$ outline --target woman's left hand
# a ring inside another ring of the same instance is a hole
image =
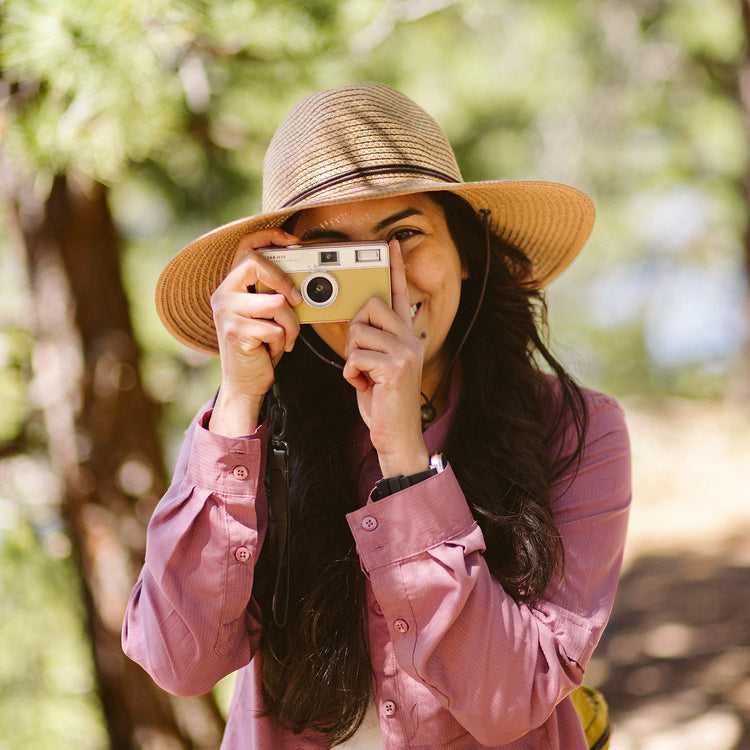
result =
[[[429,468],[429,456],[423,440],[420,411],[421,405],[421,384],[424,346],[414,333],[404,264],[398,242],[393,239],[390,243],[392,310],[381,299],[371,298],[356,314],[349,325],[345,351],[346,362],[343,372],[344,378],[356,389],[359,409],[379,458],[383,477],[412,474]]]

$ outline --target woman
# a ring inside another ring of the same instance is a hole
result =
[[[367,748],[586,748],[583,730],[569,695],[579,684],[611,610],[621,563],[630,497],[628,440],[621,410],[611,398],[578,388],[542,343],[543,287],[569,264],[586,241],[594,219],[590,200],[572,188],[546,183],[463,183],[450,146],[434,121],[405,96],[381,84],[361,84],[314,94],[302,101],[283,122],[269,146],[264,167],[264,212],[205,234],[176,256],[161,276],[156,301],[162,320],[179,341],[221,356],[222,380],[215,402],[203,408],[188,431],[170,488],[150,523],[145,565],[131,599],[123,631],[124,650],[169,691],[190,695],[209,691],[220,678],[239,670],[223,748],[313,748],[348,742]],[[288,276],[257,249],[270,246],[375,240],[389,243],[392,303],[370,297],[349,322],[299,325],[297,312],[306,304]],[[247,293],[260,284],[270,293]]]

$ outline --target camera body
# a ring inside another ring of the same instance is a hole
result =
[[[391,306],[391,296],[389,250],[386,242],[348,242],[259,248],[259,252],[279,266],[290,278],[301,293],[304,301],[294,308],[300,323],[315,323],[349,321],[369,297],[378,296]],[[268,287],[258,283],[256,292],[272,292]]]

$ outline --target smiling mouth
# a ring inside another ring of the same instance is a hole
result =
[[[414,318],[421,307],[423,303],[419,302],[411,306],[411,316],[413,320]]]

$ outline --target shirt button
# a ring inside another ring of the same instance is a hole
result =
[[[378,525],[378,522],[376,518],[372,516],[366,516],[362,519],[361,524],[362,528],[367,531],[372,531],[376,529]]]
[[[384,712],[386,716],[392,716],[396,713],[397,707],[395,702],[388,700],[383,704]]]
[[[374,605],[374,609],[377,614],[379,615],[383,615],[383,611],[381,605],[376,601]]]
[[[235,557],[237,561],[242,562],[247,562],[250,558],[250,550],[244,546],[240,546],[235,552]]]
[[[405,620],[401,619],[397,619],[394,623],[394,629],[401,634],[405,634],[409,629],[409,625]]]
[[[232,473],[235,478],[239,480],[246,480],[250,474],[248,470],[245,466],[239,465],[234,468]]]

